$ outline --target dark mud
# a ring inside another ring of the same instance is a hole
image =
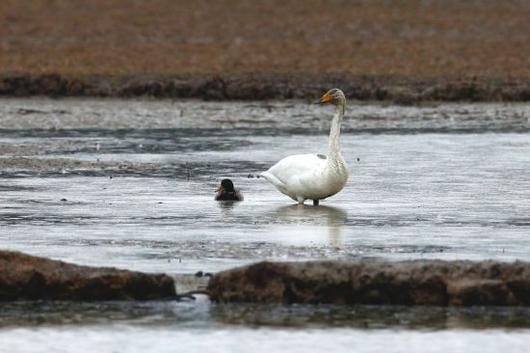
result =
[[[24,300],[140,300],[174,298],[176,294],[174,280],[165,275],[147,274],[109,268],[98,268],[75,265],[39,257],[32,256],[17,252],[5,251],[0,251],[0,301]]]
[[[476,102],[495,101],[505,101],[520,102],[530,101],[530,82],[524,79],[442,78],[408,79],[392,77],[339,75],[328,74],[324,75],[276,74],[191,75],[181,76],[159,75],[109,76],[64,76],[53,74],[2,73],[0,77],[0,96],[13,97],[45,96],[56,97],[116,97],[197,98],[207,100],[257,100],[280,99],[313,99],[332,87],[340,87],[350,99],[366,101],[388,101],[405,105],[428,101],[472,101]]]
[[[212,300],[220,302],[318,303],[337,304],[402,305],[442,305],[467,306],[482,305],[505,306],[530,306],[530,264],[523,262],[508,263],[457,261],[450,262],[438,261],[415,261],[393,262],[362,261],[360,262],[319,262],[283,263],[263,262],[248,266],[218,273],[211,280],[208,287]]]

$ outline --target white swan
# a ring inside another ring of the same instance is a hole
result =
[[[346,164],[340,152],[340,129],[346,102],[344,94],[340,89],[334,88],[322,96],[318,103],[323,104],[330,103],[334,105],[335,110],[330,130],[328,155],[316,154],[305,154],[289,156],[281,160],[269,169],[260,175],[275,186],[281,192],[301,204],[307,199],[312,199],[314,205],[318,205],[320,200],[331,196],[342,190],[348,178],[348,172]]]

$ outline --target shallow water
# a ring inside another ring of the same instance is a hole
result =
[[[329,110],[302,103],[242,103],[94,100],[9,100],[3,100],[0,109],[0,226],[0,247],[88,265],[108,265],[151,272],[160,271],[179,276],[200,271],[213,272],[263,259],[282,260],[377,258],[391,260],[428,258],[461,259],[530,260],[530,106],[494,104],[405,107],[354,104],[348,109],[343,127],[342,148],[352,174],[345,190],[316,207],[295,205],[256,174],[288,154],[326,151]],[[276,307],[246,306],[241,310],[201,303],[137,304],[116,303],[101,307],[33,304],[3,304],[0,316],[0,337],[14,353],[20,347],[50,350],[56,340],[74,339],[82,343],[78,350],[117,351],[126,343],[127,351],[140,351],[156,342],[189,341],[186,350],[200,350],[206,342],[215,343],[217,351],[248,351],[255,343],[261,350],[284,349],[285,339],[299,341],[298,348],[343,349],[354,346],[365,352],[395,349],[394,341],[408,342],[407,351],[424,351],[426,342],[440,343],[429,351],[472,351],[470,342],[488,340],[494,352],[507,343],[513,348],[530,338],[528,312],[511,309],[471,309],[465,312],[436,309],[426,310],[383,308]],[[246,196],[243,203],[221,204],[212,201],[215,186],[222,177],[230,177]],[[30,335],[35,336],[28,347],[19,343]]]

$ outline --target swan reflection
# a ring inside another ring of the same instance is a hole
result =
[[[307,206],[302,204],[300,205],[291,205],[278,208],[274,211],[274,215],[278,223],[283,224],[295,224],[300,226],[304,226],[303,231],[305,234],[308,230],[305,226],[311,227],[311,233],[320,233],[319,229],[316,229],[311,226],[326,227],[328,231],[328,240],[330,245],[337,247],[342,246],[342,228],[347,220],[347,212],[340,208],[322,205],[318,206]],[[288,232],[293,232],[292,226]]]

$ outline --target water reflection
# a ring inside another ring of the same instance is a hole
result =
[[[228,213],[237,205],[239,201],[217,201],[218,204],[220,209],[224,212],[222,213]]]
[[[408,329],[431,329],[438,330],[459,328],[468,329],[514,328],[523,329],[530,329],[529,309],[518,307],[472,307],[468,308],[419,306],[361,306],[339,305],[291,305],[238,303],[234,304],[211,304],[206,297],[199,296],[196,301],[108,302],[12,302],[0,303],[0,329],[10,327],[27,327],[47,325],[99,325],[118,322],[126,324],[140,326],[167,325],[188,328],[228,325],[317,328],[324,327],[347,327],[363,329],[403,328]]]
[[[453,328],[484,329],[499,327],[510,328],[529,328],[530,324],[528,308],[502,308],[474,307],[470,308],[419,306],[374,306],[308,305],[247,304],[224,304],[212,305],[210,316],[217,321],[225,324],[290,327],[352,327],[364,329],[400,328],[419,329],[423,328],[434,329],[449,329]]]
[[[327,236],[329,245],[336,247],[341,247],[343,243],[342,234],[343,225],[347,222],[348,215],[346,211],[340,208],[336,207],[322,205],[316,206],[300,205],[296,204],[278,208],[274,211],[274,215],[277,219],[277,223],[291,225],[296,224],[300,226],[296,228],[290,227],[288,231],[292,233],[300,230],[307,234],[309,229],[307,228],[324,227],[328,230]],[[310,234],[320,234],[319,229],[313,229]]]

